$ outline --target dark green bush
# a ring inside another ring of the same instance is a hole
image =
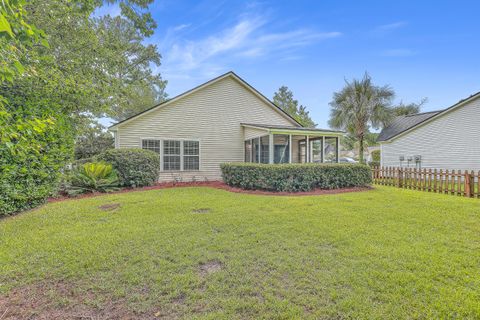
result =
[[[101,154],[94,157],[95,161],[103,161],[111,164],[118,174],[119,182],[120,186],[129,187],[134,187],[149,186],[155,184],[158,180],[159,177],[160,163],[159,155],[154,152],[137,148],[131,148],[129,149],[116,149],[108,150]]]
[[[54,195],[58,187],[61,171],[67,162],[71,159],[73,138],[71,133],[72,131],[68,119],[62,118],[61,115],[49,114],[38,116],[31,110],[18,109],[10,113],[0,111],[0,216],[11,214],[37,206],[45,202],[48,197]]]
[[[380,159],[381,155],[380,150],[374,150],[371,152],[372,162],[380,162]]]
[[[245,189],[294,192],[305,191],[309,191],[316,188],[325,189],[334,189],[350,187],[365,186],[371,184],[371,172],[368,166],[360,164],[265,164],[239,163],[227,163],[221,165],[222,175],[224,182],[231,186]]]
[[[371,167],[378,167],[380,166],[380,162],[378,161],[372,161],[368,162],[368,165]]]

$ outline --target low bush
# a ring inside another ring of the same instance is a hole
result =
[[[75,168],[71,173],[69,184],[67,191],[69,195],[74,195],[91,192],[109,192],[118,190],[118,178],[115,171],[110,164],[99,162],[94,162],[92,163],[86,163]]]
[[[371,154],[372,162],[380,162],[381,157],[381,153],[380,150],[375,150],[371,151]]]
[[[240,163],[227,163],[221,165],[222,175],[224,182],[231,186],[245,189],[292,192],[309,191],[317,188],[324,189],[334,189],[350,187],[362,187],[371,184],[371,174],[370,169],[367,165],[357,164],[266,164]]]
[[[152,151],[135,148],[128,149],[116,149],[108,150],[101,154],[94,157],[95,161],[103,161],[111,164],[117,172],[120,186],[129,187],[138,187],[154,185],[158,181],[160,166],[159,155]]]
[[[378,167],[380,166],[380,162],[378,161],[372,161],[368,162],[368,165],[371,167]]]

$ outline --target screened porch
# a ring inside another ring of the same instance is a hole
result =
[[[244,162],[263,163],[334,163],[339,162],[340,138],[344,132],[311,128],[304,128],[280,126],[241,124],[244,128],[244,150]]]

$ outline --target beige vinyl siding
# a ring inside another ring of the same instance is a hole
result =
[[[265,135],[269,135],[268,130],[264,130],[256,128],[246,127],[244,129],[244,138],[245,140],[260,137]]]
[[[170,181],[174,179],[180,179],[184,181],[199,180],[216,180],[221,179],[220,164],[225,162],[244,161],[244,128],[239,124],[244,123],[259,123],[281,125],[295,125],[292,121],[266,103],[233,77],[226,77],[175,101],[143,115],[126,122],[118,126],[117,139],[120,148],[135,147],[141,147],[141,139],[191,139],[200,141],[200,170],[191,172],[169,171],[162,171],[160,175],[160,181]]]
[[[381,148],[381,157],[383,166],[399,166],[399,156],[404,155],[406,160],[408,156],[421,155],[422,159],[422,168],[435,168],[469,170],[480,170],[480,99],[476,99],[445,114],[423,125],[421,125],[410,132],[393,139],[390,143],[382,143]]]

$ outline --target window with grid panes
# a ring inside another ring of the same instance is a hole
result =
[[[160,140],[144,139],[146,140],[142,140],[142,149],[150,150],[156,152],[154,153],[160,154]]]
[[[199,170],[199,142],[197,141],[184,141],[183,144],[184,151],[183,155],[184,159],[183,165],[185,171]]]
[[[181,158],[180,160],[181,154],[181,142],[176,140],[163,140],[163,169],[166,171],[176,171],[180,170],[181,164]]]

